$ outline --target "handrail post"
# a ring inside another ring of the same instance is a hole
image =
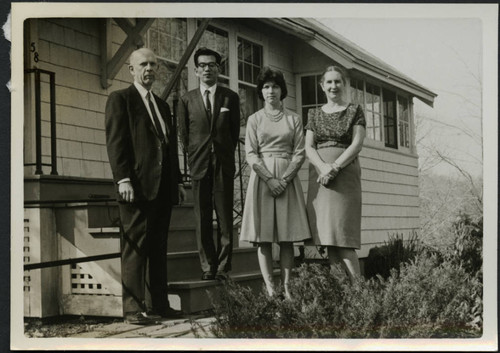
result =
[[[35,133],[36,165],[35,174],[38,175],[43,174],[42,168],[41,151],[41,102],[40,71],[37,69],[34,70],[35,74]]]
[[[51,175],[58,175],[57,168],[57,157],[56,124],[56,102],[55,93],[56,95],[55,88],[55,73],[49,73],[50,79],[50,117],[51,139]]]

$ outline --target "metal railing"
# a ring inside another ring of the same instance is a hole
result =
[[[57,155],[56,132],[56,111],[55,78],[55,73],[50,71],[35,68],[33,69],[25,69],[26,74],[35,74],[35,155],[35,163],[25,163],[24,166],[31,166],[35,165],[35,174],[38,175],[43,174],[42,166],[51,166],[51,175],[58,175],[57,168]],[[42,163],[42,138],[41,95],[41,74],[45,74],[49,76],[50,96],[50,130],[51,162],[50,164]]]

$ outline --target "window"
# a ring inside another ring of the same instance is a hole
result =
[[[157,56],[169,61],[178,62],[186,49],[187,43],[187,33],[186,20],[184,19],[168,18],[161,18],[154,21],[154,22],[148,31],[148,47],[152,49]]]
[[[409,108],[408,99],[400,96],[398,96],[398,104],[399,126],[399,142],[400,146],[410,148],[410,134]]]
[[[238,91],[240,98],[241,125],[245,127],[248,116],[252,114],[262,107],[262,102],[258,99],[256,87],[257,77],[263,65],[263,51],[262,46],[259,45],[242,38],[238,38]]]
[[[302,116],[304,127],[307,123],[309,109],[318,107],[326,103],[326,98],[323,92],[320,87],[320,83],[321,75],[315,75],[313,76],[302,76],[301,81]]]
[[[366,97],[365,112],[367,124],[367,136],[375,140],[380,141],[382,140],[381,131],[381,92],[380,87],[367,83],[366,84]]]
[[[154,51],[158,59],[158,65],[156,79],[152,87],[152,91],[157,95],[161,95],[167,84],[172,78],[172,76],[187,46],[187,27],[185,19],[169,18],[160,18],[155,20],[149,29],[146,36],[146,45]],[[177,99],[187,91],[187,71],[184,69],[178,82],[173,88],[167,100],[170,107],[175,109]]]
[[[366,82],[366,87],[364,87],[364,81],[357,79],[351,79],[350,83],[351,103],[360,104],[364,109],[367,126],[366,127],[366,137],[375,140],[380,141],[382,140],[381,127],[381,93],[380,87]]]
[[[229,41],[227,32],[218,28],[212,26],[208,26],[204,32],[198,44],[198,48],[201,47],[206,47],[216,51],[222,56],[220,68],[220,74],[218,78],[218,84],[225,86],[229,86]],[[200,23],[198,21],[198,26]]]
[[[396,94],[392,91],[384,89],[383,92],[384,129],[385,137],[385,146],[393,148],[398,148],[397,139],[397,123],[396,98]]]

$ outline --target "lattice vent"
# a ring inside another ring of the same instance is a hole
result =
[[[23,263],[25,264],[30,262],[30,228],[29,219],[24,218],[24,233],[23,256]],[[31,288],[31,280],[30,271],[24,271],[23,280],[23,291],[26,292],[30,292]]]
[[[90,274],[85,272],[81,267],[76,264],[71,264],[71,293],[74,294],[99,295],[111,295],[108,291],[103,288],[102,284],[95,280]]]

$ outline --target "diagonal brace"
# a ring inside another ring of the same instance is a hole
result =
[[[160,96],[163,100],[166,100],[170,93],[172,89],[180,77],[182,71],[186,65],[195,48],[202,36],[210,21],[210,18],[204,18],[201,23],[186,49],[177,66],[170,81],[167,84],[165,88]]]

